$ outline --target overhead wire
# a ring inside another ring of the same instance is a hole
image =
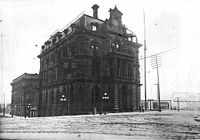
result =
[[[176,49],[180,48],[182,47],[178,47],[170,49],[154,54],[146,57],[147,58],[151,58],[153,56],[162,54],[172,51]],[[138,60],[142,60],[146,58],[141,58]]]

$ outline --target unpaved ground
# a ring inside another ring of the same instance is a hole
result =
[[[45,138],[50,139],[54,139],[53,136],[59,139],[65,138],[74,139],[95,139],[109,139],[107,138],[116,139],[136,139],[140,138],[149,139],[172,139],[187,138],[189,139],[196,138],[200,139],[200,122],[194,120],[200,116],[200,112],[194,111],[164,111],[162,112],[150,112],[140,113],[136,112],[130,113],[122,113],[103,115],[68,116],[51,117],[29,118],[18,117],[10,118],[1,118],[0,125],[0,133],[1,131],[0,138],[6,138],[10,139],[13,138],[22,139],[26,139],[29,135],[28,139],[32,138],[35,139],[43,139]]]

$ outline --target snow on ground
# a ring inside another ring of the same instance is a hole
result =
[[[92,138],[101,138],[105,139],[110,138],[116,139],[117,138],[121,139],[121,138],[125,139],[134,138],[162,139],[187,138],[200,138],[200,122],[194,120],[200,118],[200,112],[194,111],[164,111],[162,112],[150,112],[140,113],[136,112],[122,113],[113,113],[105,115],[91,115],[69,116],[44,117],[26,118],[14,116],[13,118],[0,118],[0,138],[17,138],[21,139],[26,138],[28,134],[38,139],[46,137],[47,139],[51,139],[54,135],[59,139],[68,137],[69,138],[85,139]]]

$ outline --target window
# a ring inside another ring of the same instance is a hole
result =
[[[120,48],[119,47],[119,44],[116,44],[116,49]]]
[[[51,95],[51,105],[55,104],[54,103],[54,92],[52,90]]]
[[[56,104],[59,104],[59,94],[60,94],[58,89],[57,88],[56,97]]]
[[[71,63],[71,66],[73,69],[76,68],[76,64],[75,63]]]
[[[97,31],[97,26],[93,25],[92,26],[92,31]]]
[[[68,62],[64,62],[64,66],[63,64],[64,68],[68,68],[69,66]]]
[[[119,49],[120,47],[120,42],[118,41],[114,41],[111,46],[112,46],[112,49],[115,50]]]
[[[94,23],[90,23],[91,29],[93,31],[97,31],[98,25],[98,23],[96,22]]]
[[[107,76],[110,76],[110,68],[108,64],[107,66],[107,72],[106,70]]]

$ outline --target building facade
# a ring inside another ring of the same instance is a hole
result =
[[[39,94],[39,75],[37,74],[29,74],[25,73],[13,80],[11,84],[12,88],[12,92],[11,107],[11,114],[14,115],[27,117],[25,116],[34,117],[38,116],[38,112]]]
[[[92,6],[93,12],[93,17],[85,14],[81,16],[74,22],[63,30],[56,33],[47,40],[42,47],[41,53],[38,57],[40,58],[40,73],[39,71],[40,80],[39,111],[40,116],[47,116],[64,115],[77,114],[100,113],[104,111],[109,112],[121,112],[138,110],[140,105],[140,81],[138,56],[140,44],[137,42],[137,38],[135,34],[130,32],[122,23],[122,14],[116,7],[109,10],[110,15],[109,19],[104,20],[98,19],[98,5]]]

